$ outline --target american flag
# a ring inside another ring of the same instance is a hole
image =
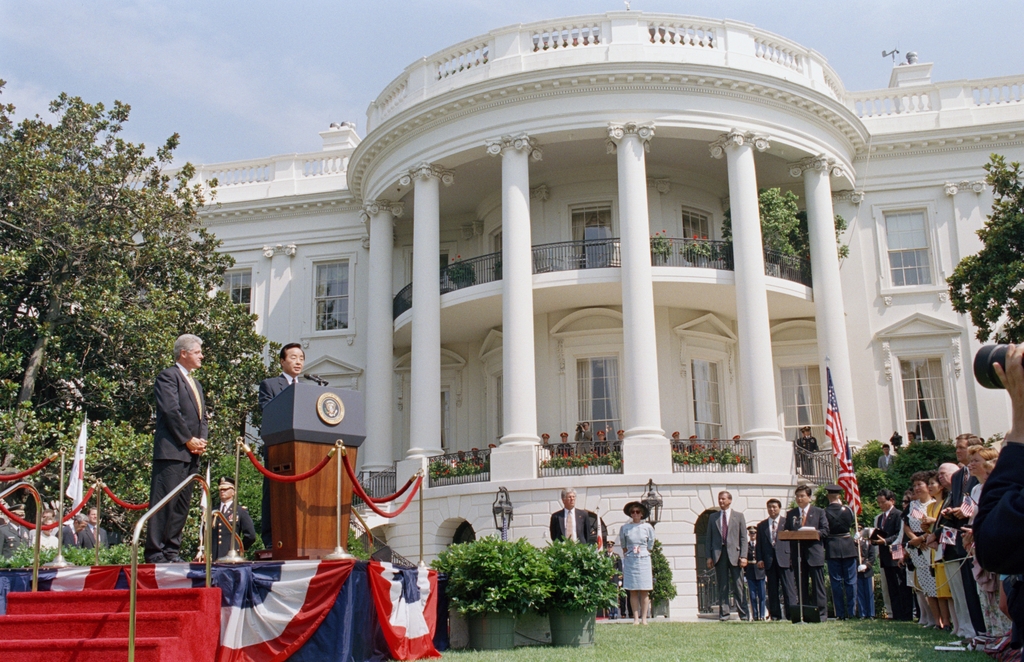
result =
[[[969,519],[976,513],[976,505],[971,497],[968,495],[963,497],[963,501],[960,507],[961,513],[965,517]]]
[[[828,400],[825,431],[827,438],[831,440],[833,451],[839,463],[839,469],[838,484],[843,488],[847,501],[856,514],[861,514],[861,502],[858,483],[853,469],[851,451],[846,441],[830,370],[826,367],[828,392]]]

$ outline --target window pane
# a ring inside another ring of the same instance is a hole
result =
[[[887,214],[885,218],[891,277],[893,286],[910,286],[931,284],[929,261],[928,244],[923,212],[906,212],[908,213]]]
[[[719,377],[719,364],[704,360],[694,359],[691,363],[695,433],[699,439],[719,439],[722,434]]]
[[[607,239],[612,237],[611,216],[611,205],[597,205],[588,207],[577,208],[572,210],[572,235],[574,241]]]
[[[621,425],[618,392],[619,386],[617,357],[601,357],[597,358],[578,359],[577,366],[578,422],[591,422],[591,430],[596,440],[598,431],[605,431],[607,439],[615,439],[617,431]]]
[[[784,416],[784,434],[787,439],[796,440],[800,435],[800,427],[811,426],[811,435],[817,439],[824,439],[823,412],[821,397],[820,371],[817,365],[802,367],[786,368],[780,369],[781,377],[783,410]]]
[[[315,301],[316,309],[316,330],[335,330],[348,328],[348,261],[316,265]]]
[[[251,270],[226,271],[224,279],[224,289],[229,295],[233,303],[239,305],[243,305],[251,311]]]
[[[900,363],[905,411],[908,431],[915,432],[919,440],[950,440],[947,412],[941,363],[938,358],[923,358],[921,359],[901,359]]]
[[[709,217],[705,214],[693,210],[683,209],[682,212],[683,237],[689,239],[710,239],[710,226]]]

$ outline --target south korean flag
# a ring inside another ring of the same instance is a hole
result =
[[[370,584],[378,619],[393,658],[397,660],[410,660],[430,657],[441,658],[440,654],[433,645],[437,611],[437,572],[424,567],[410,569],[397,567],[391,564],[371,561],[369,565]]]

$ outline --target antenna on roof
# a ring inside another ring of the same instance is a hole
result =
[[[887,52],[883,48],[882,56],[883,58],[887,57],[891,57],[894,65],[895,65],[895,56],[901,52],[897,49]]]

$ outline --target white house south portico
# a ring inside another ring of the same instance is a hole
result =
[[[680,593],[672,607],[694,612],[704,577],[698,533],[719,489],[728,488],[749,520],[761,519],[768,497],[787,502],[808,465],[796,459],[793,441],[807,424],[822,445],[826,365],[830,369],[850,440],[887,439],[894,429],[988,433],[1006,424],[996,402],[967,383],[961,365],[973,347],[973,328],[941,298],[945,276],[966,252],[992,201],[984,186],[974,191],[989,151],[1021,158],[1024,116],[1018,81],[937,84],[915,75],[913,86],[849,93],[822,55],[744,23],[630,11],[510,26],[453,46],[412,64],[371,103],[362,141],[346,126],[325,133],[325,154],[288,157],[291,164],[338,162],[339,170],[262,164],[266,176],[231,179],[206,217],[252,280],[253,311],[267,311],[267,296],[295,311],[345,308],[325,326],[322,315],[299,316],[307,355],[363,370],[368,429],[360,460],[365,482],[403,480],[422,466],[432,475],[423,499],[427,560],[465,532],[489,533],[494,491],[506,486],[516,509],[511,535],[542,542],[561,487],[575,486],[581,507],[600,512],[614,534],[625,519],[620,510],[653,479],[666,502],[657,529]],[[759,191],[776,188],[796,195],[807,220],[808,255],[789,255],[766,247],[759,216]],[[402,554],[418,548],[418,514],[404,514],[375,532]],[[257,327],[278,343],[294,332],[263,315]],[[835,214],[847,219],[849,257],[839,260]],[[261,247],[279,244],[295,248],[262,264]],[[996,105],[972,90],[1001,87]],[[233,172],[254,164],[224,164],[199,171]]]

